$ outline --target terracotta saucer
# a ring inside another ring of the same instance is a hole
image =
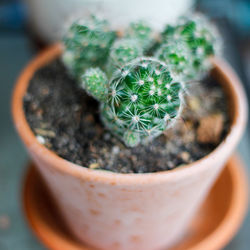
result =
[[[172,249],[190,249],[194,250],[203,249],[220,249],[226,245],[233,237],[241,224],[245,214],[247,206],[247,175],[242,164],[237,156],[233,156],[227,164],[226,167],[214,185],[207,198],[194,219],[191,224],[187,236],[177,245]],[[64,224],[54,205],[52,200],[48,194],[47,189],[39,174],[33,164],[30,165],[26,175],[23,192],[23,201],[25,213],[32,229],[43,244],[50,249],[57,250],[69,249],[72,250],[81,249],[90,250],[89,246],[84,246],[71,235]]]

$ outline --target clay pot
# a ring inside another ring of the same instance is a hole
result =
[[[59,44],[51,47],[36,57],[24,70],[18,80],[14,92],[12,102],[12,109],[15,126],[31,157],[47,184],[66,222],[73,233],[77,238],[91,246],[102,249],[157,249],[170,246],[184,236],[186,228],[218,176],[240,139],[246,124],[247,114],[247,104],[245,95],[239,80],[230,67],[223,61],[217,58],[212,58],[214,66],[213,74],[221,84],[228,95],[232,124],[229,133],[216,149],[203,158],[191,164],[177,168],[173,170],[155,173],[139,174],[121,174],[105,171],[88,169],[72,163],[61,158],[38,142],[27,123],[23,109],[23,98],[30,80],[36,70],[58,57],[62,51]]]

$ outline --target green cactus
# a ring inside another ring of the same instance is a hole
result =
[[[107,99],[108,89],[108,80],[106,75],[101,69],[97,68],[88,68],[82,76],[80,85],[86,92],[97,100],[101,101],[105,101]]]
[[[112,132],[123,140],[126,145],[132,147],[151,139],[159,135],[168,127],[173,123],[180,113],[182,101],[182,87],[180,82],[175,81],[170,70],[164,63],[152,58],[140,58],[123,67],[121,71],[115,74],[109,85],[109,97],[108,102],[102,104],[102,119],[104,123]]]
[[[120,68],[126,64],[127,63],[138,57],[142,57],[143,53],[142,49],[137,41],[133,39],[126,38],[122,38],[115,41],[110,50],[109,60],[108,67],[108,71],[114,73],[112,72],[116,70],[114,69]]]
[[[193,77],[195,73],[193,68],[192,61],[190,61],[191,55],[189,50],[188,50],[186,45],[182,43],[174,44],[176,43],[168,43],[161,45],[159,49],[155,52],[155,57],[164,62],[170,67],[173,73],[177,75],[184,80],[185,80],[189,79]]]
[[[130,38],[131,38],[138,41],[139,44],[142,48],[144,52],[146,52],[154,45],[154,41],[155,39],[153,30],[147,22],[143,20],[138,20],[140,21],[130,23],[130,24],[126,30],[125,31],[125,37]]]
[[[201,78],[211,67],[209,60],[209,55],[216,55],[220,54],[221,46],[221,40],[215,27],[208,21],[206,17],[200,14],[195,14],[197,15],[188,16],[180,18],[176,26],[167,25],[162,35],[163,43],[172,43],[185,44],[192,55],[189,60],[190,60],[192,64],[191,67],[188,67],[190,71],[190,78]]]
[[[134,147],[138,145],[141,141],[140,134],[131,130],[127,130],[127,132],[126,130],[123,136],[123,140],[126,144],[126,145],[130,147]]]
[[[107,60],[110,48],[112,44],[116,37],[116,33],[110,30],[108,22],[106,20],[100,19],[92,15],[89,19],[80,19],[72,23],[68,31],[64,36],[62,40],[65,48],[62,57],[64,63],[73,76],[79,79],[81,75],[82,75],[86,68],[95,66],[102,67],[104,66]]]
[[[142,21],[134,22],[127,28],[123,37],[114,42],[116,35],[109,27],[107,21],[98,19],[93,16],[87,20],[78,20],[71,25],[68,33],[64,36],[63,41],[65,48],[62,59],[68,69],[76,78],[86,92],[100,102],[101,112],[101,118],[104,124],[111,132],[122,140],[128,147],[135,147],[140,143],[144,143],[159,135],[170,126],[174,124],[175,120],[180,116],[183,104],[184,83],[200,78],[210,68],[209,55],[218,54],[220,46],[215,29],[207,21],[203,16],[197,15],[191,17],[181,18],[176,26],[167,26],[162,35],[162,43],[154,54],[152,48],[157,48],[153,31],[149,25]],[[154,57],[142,57],[152,52]],[[105,74],[102,70],[106,70]]]

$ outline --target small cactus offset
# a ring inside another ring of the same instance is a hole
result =
[[[136,40],[128,38],[122,38],[115,41],[110,50],[109,60],[108,65],[108,67],[107,71],[112,72],[120,68],[129,62],[136,58],[143,56],[143,52],[141,47],[139,43]]]
[[[190,52],[190,56],[189,60],[192,64],[189,65],[190,74],[190,78],[201,78],[211,67],[209,60],[209,55],[216,55],[220,54],[221,48],[221,41],[217,31],[215,27],[208,21],[206,17],[200,14],[194,15],[180,18],[178,24],[175,26],[167,25],[162,35],[162,39],[164,43],[172,43],[185,44]]]
[[[190,52],[185,44],[181,43],[176,44],[172,43],[167,43],[162,45],[161,45],[159,49],[155,52],[155,57],[164,62],[170,67],[173,73],[180,76],[183,80],[192,78],[194,74],[195,73],[193,69],[192,62],[190,62],[190,58],[191,56]]]
[[[155,59],[149,58],[141,58],[123,67],[121,71],[116,73],[109,85],[109,98],[107,103],[103,104],[101,114],[105,125],[114,133],[123,140],[127,146],[135,146],[144,141],[152,139],[160,134],[173,123],[180,113],[181,107],[181,102],[182,88],[181,84],[174,79],[167,66],[163,63]]]
[[[142,48],[144,52],[146,52],[155,44],[153,44],[155,39],[153,30],[147,22],[143,20],[138,20],[140,21],[130,23],[129,27],[125,30],[125,37],[130,38],[131,38],[138,41],[139,44]]]
[[[62,59],[64,63],[73,76],[77,78],[81,76],[86,68],[96,66],[104,67],[103,66],[107,60],[109,54],[109,50],[116,36],[116,33],[110,30],[108,22],[106,20],[100,19],[94,16],[92,16],[87,19],[80,19],[72,23],[69,29],[63,38],[63,42],[65,49],[63,54]]]
[[[108,80],[106,75],[101,69],[97,68],[88,68],[82,76],[80,85],[86,92],[97,100],[101,101],[105,101],[107,99],[108,89]]]

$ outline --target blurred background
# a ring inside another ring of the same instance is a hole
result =
[[[60,34],[63,23],[69,14],[76,11],[86,12],[96,10],[106,15],[114,26],[120,26],[132,19],[145,18],[152,21],[152,25],[159,29],[164,22],[174,22],[177,16],[186,12],[191,9],[202,11],[212,18],[217,24],[224,38],[224,45],[225,57],[239,75],[243,83],[249,99],[250,99],[250,0],[142,0],[28,0],[24,1],[10,0],[0,0],[0,112],[1,116],[0,135],[0,250],[16,249],[21,250],[38,250],[44,248],[35,238],[28,227],[23,214],[21,198],[22,183],[28,161],[27,155],[13,128],[10,113],[10,101],[12,89],[18,75],[32,57],[49,44],[57,40]],[[237,235],[225,249],[230,250],[248,250],[250,243],[250,215],[249,213]],[[249,171],[250,167],[250,126],[248,122],[248,127],[245,135],[239,146],[238,150]]]

